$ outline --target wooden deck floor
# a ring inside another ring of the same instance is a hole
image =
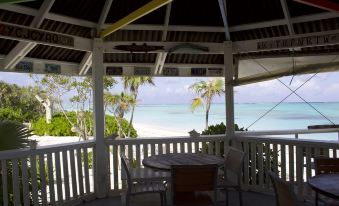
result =
[[[264,194],[253,192],[244,192],[244,206],[275,206],[275,199],[273,195]],[[160,206],[160,198],[156,195],[142,195],[136,196],[131,198],[130,206]],[[82,206],[104,206],[108,205],[113,206],[123,206],[120,196],[116,196],[118,197],[113,197],[105,199],[95,200],[82,204]],[[239,206],[238,195],[236,192],[230,192],[229,206]],[[226,205],[222,194],[217,203],[217,206],[222,206]],[[315,205],[312,203],[302,203],[299,205],[310,206]]]

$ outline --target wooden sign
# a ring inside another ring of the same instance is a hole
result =
[[[31,62],[22,61],[18,63],[15,67],[15,71],[19,72],[23,72],[28,73],[33,72],[33,63]]]
[[[27,27],[23,27],[15,25],[3,23],[0,23],[0,36],[5,36],[10,37],[16,39],[29,40],[37,42],[47,43],[66,46],[70,46],[74,47],[74,39],[73,37],[59,34],[50,32],[46,32],[42,30],[29,28]]]
[[[327,35],[319,35],[302,37],[298,37],[282,39],[275,40],[259,41],[257,44],[257,49],[260,50],[276,49],[285,48],[303,47],[312,46],[322,45],[337,44],[339,43],[339,34],[331,34]]]
[[[135,68],[134,71],[134,75],[141,76],[150,76],[151,74],[151,69],[149,68]]]
[[[206,76],[206,68],[191,68],[191,76]]]
[[[47,73],[60,74],[61,72],[61,66],[56,64],[45,64],[45,73]]]
[[[179,69],[177,68],[163,68],[162,74],[165,76],[179,76]]]
[[[106,75],[121,76],[123,73],[123,68],[121,67],[107,67],[106,70]]]
[[[221,68],[208,68],[208,76],[223,76],[223,69]]]

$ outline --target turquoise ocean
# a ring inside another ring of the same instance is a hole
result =
[[[331,124],[329,121],[308,105],[305,103],[283,103],[279,105],[273,110],[257,122],[251,126],[250,125],[266,112],[276,105],[276,103],[235,103],[235,123],[241,127],[248,128],[248,130],[277,130],[300,129],[307,129],[308,125]],[[204,108],[200,108],[193,112],[192,111],[189,104],[154,105],[138,105],[136,108],[134,118],[134,122],[146,125],[153,125],[154,127],[163,128],[174,131],[187,132],[193,129],[200,132],[204,129],[205,121],[205,113]],[[327,102],[325,103],[311,103],[315,108],[329,119],[336,124],[339,124],[339,102]],[[225,122],[225,104],[212,104],[209,117],[209,125]],[[334,133],[330,134],[301,135],[299,138],[331,140],[338,140],[338,133]],[[129,118],[129,114],[127,114],[126,118]]]

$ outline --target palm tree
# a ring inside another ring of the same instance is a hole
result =
[[[147,76],[140,77],[128,76],[124,76],[123,78],[122,76],[123,85],[125,90],[128,88],[133,98],[135,103],[137,102],[137,98],[139,90],[139,87],[146,84],[155,85],[153,81],[153,77]],[[131,115],[128,130],[128,137],[130,134],[131,128],[133,120],[135,108],[136,104],[133,104],[132,107]]]
[[[135,106],[135,102],[133,97],[122,92],[120,94],[116,94],[114,95],[108,92],[106,92],[104,96],[105,111],[108,108],[110,112],[112,112],[115,116],[116,117],[119,129],[119,136],[126,136],[123,131],[122,124],[123,119],[125,114],[133,107]]]
[[[207,130],[208,126],[208,123],[209,113],[212,101],[214,96],[218,95],[219,96],[224,93],[225,93],[224,86],[224,80],[220,78],[216,78],[218,79],[212,79],[207,82],[206,81],[202,81],[195,83],[188,88],[192,89],[198,96],[199,97],[194,98],[191,105],[193,112],[197,107],[202,106],[204,106],[206,111],[205,120],[205,127]]]
[[[25,126],[20,123],[14,121],[6,120],[0,120],[0,151],[7,150],[24,148],[27,147],[30,140],[28,139],[31,135],[32,137],[31,131],[26,128]]]

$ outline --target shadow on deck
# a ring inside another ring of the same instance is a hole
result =
[[[275,201],[275,197],[272,195],[253,192],[244,192],[243,194],[244,206],[274,206],[276,205]],[[130,202],[130,206],[160,206],[160,200],[159,195],[155,195],[143,195],[132,197]],[[108,198],[105,199],[95,200],[81,204],[81,206],[104,206],[108,205],[117,206],[123,206],[120,196]],[[229,195],[230,199],[229,202],[229,206],[238,206],[239,204],[238,196],[237,192],[230,191]],[[220,195],[218,199],[217,206],[222,206],[226,205],[224,200],[224,196]],[[300,205],[306,206],[310,206],[315,205],[310,203],[301,203]]]

